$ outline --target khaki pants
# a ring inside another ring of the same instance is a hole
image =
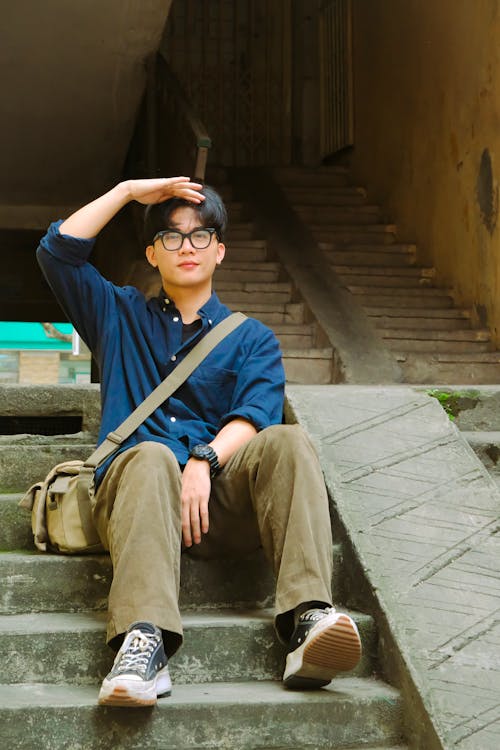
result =
[[[293,609],[304,601],[331,603],[332,543],[327,494],[316,453],[306,434],[298,425],[280,425],[266,428],[236,452],[213,483],[209,507],[209,530],[200,543],[184,551],[197,557],[211,558],[246,554],[262,546],[276,576],[276,625],[280,638],[288,641],[293,628]],[[113,461],[96,494],[94,516],[101,539],[112,556],[113,578],[109,596],[108,641],[124,633],[132,622],[139,620],[151,621],[163,630],[167,655],[173,654],[182,642],[182,627],[178,604],[181,546],[181,510],[180,505],[181,471],[172,450],[159,443],[144,442],[122,453]]]

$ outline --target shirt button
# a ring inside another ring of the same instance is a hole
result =
[[[165,304],[168,305],[170,304],[170,300],[167,298],[165,298],[164,301]]]
[[[210,319],[208,319],[208,322],[211,326],[212,324],[212,320]]]
[[[179,320],[180,319],[176,316],[174,317],[173,318],[173,322],[178,322]]]
[[[175,362],[177,358],[176,355],[172,355],[170,359],[171,359],[172,362]]]
[[[173,415],[171,418],[170,416],[170,421],[172,422],[176,422],[176,419]]]

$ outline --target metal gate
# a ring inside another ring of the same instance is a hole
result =
[[[352,144],[354,139],[353,112],[352,49],[352,27],[351,0],[326,0],[321,4],[319,18],[320,66],[320,141],[321,157],[326,157]]]
[[[291,131],[291,0],[214,0],[174,0],[171,10],[162,49],[167,60],[183,86],[212,139],[211,163],[221,165],[281,165],[290,163]]]

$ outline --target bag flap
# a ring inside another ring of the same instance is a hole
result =
[[[72,477],[71,475],[58,475],[55,479],[50,485],[48,489],[48,493],[51,494],[65,493],[69,489],[69,485]]]
[[[21,507],[31,512],[32,511],[35,499],[35,493],[41,490],[43,484],[39,482],[30,487],[18,503],[18,507]]]

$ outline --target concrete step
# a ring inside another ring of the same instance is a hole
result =
[[[66,556],[25,551],[0,553],[0,579],[2,583],[0,594],[0,614],[5,615],[42,612],[63,612],[100,611],[105,609],[111,578],[111,561],[108,555]],[[252,609],[272,606],[274,593],[273,575],[261,550],[241,559],[197,560],[184,553],[181,559],[181,575],[180,606],[184,609],[245,607]],[[341,550],[339,545],[334,545],[334,579],[332,583],[335,602],[342,598]]]
[[[457,318],[449,318],[399,317],[395,315],[391,317],[387,316],[373,316],[369,316],[377,329],[382,331],[389,329],[403,329],[414,332],[436,331],[449,332],[464,330],[464,323],[467,323],[467,319]]]
[[[466,354],[485,353],[491,351],[491,345],[487,342],[480,342],[463,340],[461,341],[445,339],[441,340],[437,339],[430,339],[402,338],[398,337],[390,338],[385,335],[385,331],[380,332],[384,334],[383,338],[386,345],[390,350],[398,352],[422,352],[436,354],[445,354],[449,353],[458,354]]]
[[[290,282],[259,283],[230,281],[220,281],[214,285],[216,293],[224,304],[231,304],[239,306],[238,309],[243,309],[249,302],[257,300],[260,302],[275,303],[286,303],[290,302],[293,288]]]
[[[0,551],[8,551],[25,549],[30,550],[33,548],[33,537],[31,529],[29,514],[24,510],[20,508],[18,504],[24,493],[14,493],[0,494]]]
[[[311,349],[287,349],[283,351],[283,360],[287,382],[290,384],[313,384],[322,385],[334,382],[336,374],[334,370],[334,351],[330,348]]]
[[[58,750],[76,747],[74,737],[78,737],[78,750],[120,750],[134,746],[154,750],[200,750],[213,747],[243,750],[290,747],[299,748],[346,748],[368,743],[389,746],[401,741],[401,701],[397,691],[374,679],[347,678],[333,683],[327,688],[306,694],[284,689],[278,682],[219,683],[192,685],[174,685],[172,696],[160,700],[155,710],[137,711],[98,708],[96,704],[97,688],[86,686],[49,685],[30,684],[0,687],[0,720],[5,748],[47,748]]]
[[[348,247],[337,246],[332,242],[320,242],[319,244],[329,260],[334,266],[369,267],[392,267],[396,266],[401,268],[412,267],[416,261],[416,245],[396,243],[383,245],[370,242],[363,244],[352,244]]]
[[[262,262],[234,261],[230,259],[224,261],[217,269],[214,278],[214,284],[217,284],[221,281],[233,281],[256,282],[260,283],[265,282],[278,282],[280,275],[281,267],[280,263]]]
[[[277,167],[272,170],[275,178],[283,187],[311,188],[318,192],[323,188],[330,188],[348,185],[348,181],[349,169],[342,167],[306,168],[296,167]]]
[[[441,288],[407,288],[401,289],[396,287],[389,290],[386,287],[377,285],[364,285],[355,283],[347,285],[353,295],[375,297],[379,294],[382,299],[389,293],[402,307],[406,307],[405,299],[413,306],[417,307],[420,304],[432,305],[434,302],[439,303],[443,299],[452,301],[449,290]],[[373,303],[368,306],[373,307]],[[437,308],[441,304],[436,304]],[[380,306],[384,306],[381,302]]]
[[[434,330],[449,331],[465,329],[471,327],[470,311],[455,308],[431,310],[423,308],[410,309],[388,308],[365,308],[365,312],[370,318],[375,326],[379,329],[391,329],[398,328],[410,330]]]
[[[345,232],[350,232],[371,235],[373,240],[373,235],[386,234],[396,234],[397,228],[396,224],[386,224],[382,222],[373,222],[365,224],[361,227],[353,226],[347,222],[344,224],[337,224],[332,222],[328,223],[329,222],[313,223],[309,225],[313,232],[323,232],[326,230],[331,231],[335,234]]]
[[[358,298],[359,302],[366,310],[377,306],[395,309],[399,315],[404,313],[404,301],[401,294],[397,294],[398,288],[384,291],[386,292],[373,293],[373,289],[353,292]],[[454,304],[452,298],[444,293],[439,294],[433,297],[429,296],[426,292],[441,291],[431,289],[429,290],[415,290],[416,294],[407,295],[409,306],[414,309],[420,306],[423,311],[427,308],[440,309],[452,309]]]
[[[258,319],[267,325],[271,326],[283,323],[300,323],[304,322],[305,310],[303,303],[263,303],[251,300],[247,300],[239,306],[235,303],[231,303],[227,306],[234,311],[238,310],[250,316]]]
[[[319,207],[365,205],[367,193],[365,189],[361,187],[346,186],[330,187],[324,187],[320,190],[308,189],[300,186],[285,185],[281,184],[282,189],[292,205],[297,205]]]
[[[391,328],[382,330],[381,334],[384,339],[405,340],[410,339],[416,341],[443,342],[447,342],[451,344],[460,343],[482,343],[491,341],[491,334],[489,329],[465,329],[453,331],[452,332],[439,330],[424,330],[426,331]]]
[[[403,370],[405,382],[420,384],[453,383],[458,382],[462,385],[480,385],[495,384],[499,383],[500,363],[500,352],[474,353],[448,353],[436,354],[410,353],[396,352],[395,356]]]
[[[235,260],[243,262],[262,262],[266,261],[268,252],[267,249],[267,244],[265,240],[242,240],[230,239],[226,244],[226,260]]]
[[[293,207],[295,212],[304,222],[320,226],[324,224],[356,225],[373,224],[381,221],[381,212],[379,207],[374,205],[342,206],[322,206],[302,204],[295,203]]]
[[[255,234],[255,228],[253,222],[240,222],[236,223],[231,223],[228,227],[226,235],[227,241],[229,245],[233,240],[250,240],[254,238]]]
[[[273,327],[273,330],[282,347],[283,351],[298,349],[312,349],[314,346],[314,341],[316,334],[316,326],[313,324],[278,324]]]
[[[500,465],[499,461],[500,455],[500,431],[469,431],[461,430],[461,433],[494,479],[498,482],[500,481]]]
[[[368,274],[360,273],[348,274],[341,272],[339,274],[344,284],[348,286],[359,286],[374,287],[388,289],[388,288],[415,289],[434,287],[433,278],[431,274],[419,273],[411,275],[381,274]],[[407,270],[428,270],[426,269],[415,269],[411,268]]]
[[[433,279],[435,276],[435,269],[431,267],[412,266],[404,267],[396,265],[388,266],[371,265],[373,266],[344,265],[334,263],[332,267],[337,274],[348,277],[366,277],[378,279],[385,282],[385,280],[395,278],[402,279],[417,279],[424,278]]]
[[[55,464],[69,460],[85,460],[95,450],[95,443],[69,440],[67,436],[31,437],[31,441],[26,438],[25,443],[16,440],[17,436],[9,436],[9,444],[0,444],[0,493],[8,493],[25,492],[30,485],[44,477]]]
[[[396,233],[387,231],[372,232],[362,227],[357,228],[352,226],[336,227],[323,228],[318,227],[312,231],[316,241],[320,244],[329,244],[332,249],[351,249],[360,245],[383,248],[396,242]],[[370,262],[374,263],[376,262],[373,258]]]
[[[0,645],[3,655],[2,681],[15,684],[27,682],[97,685],[111,668],[113,653],[105,643],[106,617],[104,613],[91,612],[71,614],[59,613],[0,616]],[[170,672],[174,684],[276,680],[282,679],[286,650],[275,635],[272,610],[230,610],[202,611],[182,615],[185,636],[182,648],[170,661]],[[373,673],[376,650],[376,637],[373,619],[369,615],[349,612],[357,624],[363,644],[363,658],[352,673],[342,673],[342,677],[353,676],[368,676]]]

